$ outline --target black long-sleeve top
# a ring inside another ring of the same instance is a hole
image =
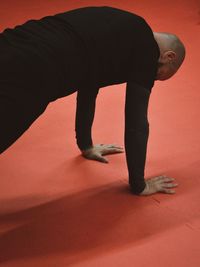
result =
[[[39,92],[40,96],[51,101],[77,91],[76,133],[77,143],[81,151],[93,146],[91,131],[95,110],[95,102],[100,88],[109,85],[127,83],[126,89],[125,116],[125,131],[124,136],[126,157],[129,175],[129,181],[133,193],[137,194],[143,191],[145,187],[144,172],[146,156],[146,151],[149,132],[149,125],[147,115],[149,99],[157,71],[157,66],[159,55],[159,48],[154,38],[152,30],[143,18],[130,12],[111,7],[85,7],[54,15],[45,17],[39,20],[31,20],[20,26],[17,26],[13,29],[6,29],[0,36],[0,42],[9,46],[9,51],[15,59],[22,60],[18,64],[18,72],[14,74],[16,78],[22,70],[28,74],[25,82],[34,77],[34,81],[39,81],[42,88]]]

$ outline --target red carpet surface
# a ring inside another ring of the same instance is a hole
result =
[[[199,52],[200,42],[200,0],[140,1],[66,1],[62,0],[50,1],[0,0],[0,30],[20,24],[28,20],[54,14],[82,6],[99,5],[108,5],[128,10],[143,16],[155,31],[172,32],[178,35],[186,45],[187,54],[183,66],[173,78],[164,82],[157,82],[152,90],[149,105],[150,132],[145,173],[147,178],[163,174],[175,178],[179,185],[174,195],[158,194],[146,197],[132,196],[128,190],[127,172],[124,154],[108,156],[109,165],[87,160],[81,157],[75,142],[74,122],[76,94],[61,99],[49,105],[46,111],[16,143],[0,156],[0,267],[62,267],[66,266],[83,267],[122,267],[126,266],[143,267],[149,266],[160,267],[200,267],[200,142],[199,138],[200,124]],[[93,130],[94,143],[115,143],[123,146],[125,84],[102,88],[98,97],[96,115]]]

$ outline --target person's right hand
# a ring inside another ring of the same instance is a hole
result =
[[[101,145],[95,145],[92,147],[83,151],[82,150],[82,155],[86,158],[92,160],[94,160],[105,163],[108,163],[108,160],[103,156],[106,155],[120,153],[124,153],[123,148],[117,145],[112,144],[108,145],[104,144],[99,144]]]
[[[175,182],[176,183],[172,183],[176,180],[173,178],[168,177],[165,175],[161,175],[163,176],[159,176],[145,180],[146,185],[145,189],[138,195],[150,195],[155,193],[160,192],[171,194],[174,194],[175,192],[175,190],[173,189],[169,189],[172,188],[176,187],[179,185]]]

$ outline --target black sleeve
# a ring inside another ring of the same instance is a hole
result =
[[[81,88],[77,93],[77,97],[76,116],[75,128],[76,134],[76,138],[77,144],[80,150],[84,150],[93,146],[92,137],[91,131],[94,118],[95,110],[96,99],[99,89],[97,88],[89,88],[85,89],[85,90]]]
[[[125,144],[126,158],[129,175],[129,182],[131,189],[133,193],[138,194],[142,192],[145,187],[144,172],[145,165],[147,145],[149,133],[149,125],[147,115],[149,98],[151,90],[133,82],[128,82],[126,88],[125,116],[125,136],[124,134]]]

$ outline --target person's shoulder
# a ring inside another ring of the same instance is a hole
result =
[[[128,16],[138,18],[140,20],[144,20],[144,18],[142,16],[131,11],[126,9],[122,9],[112,6],[98,6],[97,8],[103,9],[109,11],[117,12],[119,13],[126,14]]]
[[[124,9],[120,9],[116,7],[110,6],[104,6],[100,7],[102,8],[106,11],[107,9],[107,12],[115,13],[119,15],[121,15],[121,17],[126,18],[129,22],[130,24],[137,25],[139,27],[140,27],[145,30],[152,31],[152,30],[146,19],[139,14],[134,13],[134,11]]]

